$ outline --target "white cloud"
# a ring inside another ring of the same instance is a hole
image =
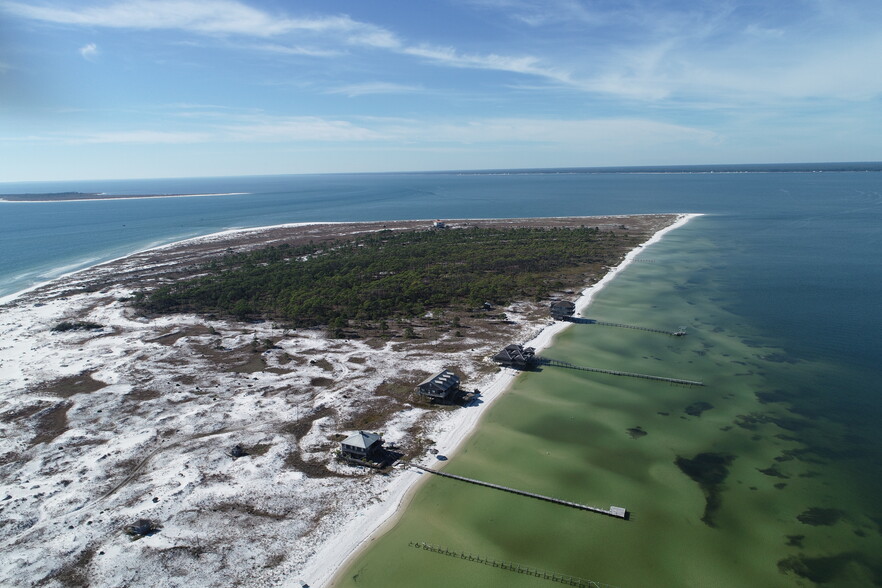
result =
[[[172,132],[140,130],[132,131],[106,132],[89,133],[78,136],[70,136],[67,141],[71,143],[100,144],[186,144],[203,142],[211,140],[211,135],[207,133],[193,132]]]
[[[273,15],[233,0],[184,1],[162,0],[126,0],[118,3],[74,9],[45,5],[34,5],[17,2],[3,3],[5,9],[21,17],[48,22],[73,25],[139,29],[174,29],[203,34],[226,34],[268,38],[294,33],[326,36],[325,41],[336,41],[341,44],[377,48],[427,59],[444,66],[505,71],[543,77],[558,82],[569,83],[568,74],[541,64],[538,58],[530,56],[519,57],[496,54],[465,54],[453,48],[424,45],[406,46],[394,33],[380,26],[354,20],[344,15],[293,18],[282,15]],[[275,43],[268,43],[251,47],[269,52],[324,57],[341,55],[340,49]]]
[[[598,10],[590,10],[577,0],[542,0],[538,2],[529,0],[466,0],[469,4],[485,9],[498,11],[502,17],[535,27],[567,22],[597,23],[602,17],[602,13]]]
[[[399,146],[479,145],[564,146],[577,149],[599,146],[645,148],[675,143],[698,145],[714,145],[719,139],[715,133],[702,129],[641,119],[566,119],[498,118],[463,120],[448,122],[398,118],[360,117],[353,119],[270,115],[227,112],[224,116],[207,116],[204,123],[196,125],[190,131],[162,131],[138,129],[73,133],[53,133],[38,137],[31,136],[27,142],[62,142],[68,144],[145,144],[244,143],[248,144],[281,143],[305,145],[327,143],[346,145],[363,144]]]
[[[608,144],[642,146],[681,142],[709,145],[718,141],[718,136],[713,132],[691,127],[640,119],[571,119],[496,118],[468,120],[449,123],[412,119],[372,117],[355,120],[327,119],[316,117],[282,117],[263,115],[242,117],[231,124],[217,127],[216,132],[226,140],[253,142],[374,142],[398,144],[495,144],[504,143],[529,145],[558,144],[577,146]]]
[[[383,82],[366,82],[368,83],[352,84],[339,87],[328,91],[328,93],[335,94],[343,94],[352,97],[356,97],[364,95],[383,94],[398,94],[419,92],[424,90],[420,86]]]
[[[493,70],[524,74],[545,78],[559,83],[573,84],[570,74],[557,68],[543,65],[538,57],[530,56],[522,56],[518,57],[494,54],[464,54],[451,47],[442,47],[422,45],[403,48],[402,52],[406,54],[427,59],[439,64],[454,67]]]
[[[19,2],[6,2],[2,5],[6,10],[21,17],[48,22],[73,25],[139,29],[176,29],[207,34],[232,34],[262,37],[269,37],[294,32],[324,33],[329,32],[345,33],[368,43],[388,44],[393,36],[379,27],[353,20],[347,16],[325,16],[310,18],[291,18],[281,15],[274,15],[233,0],[126,0],[116,3],[82,7],[75,9],[47,5],[35,5]]]
[[[217,127],[218,140],[249,142],[361,142],[373,140],[383,140],[387,138],[379,132],[346,120],[325,119],[318,117],[254,117],[233,124]]]
[[[98,46],[94,43],[89,43],[79,49],[79,52],[82,57],[87,60],[91,60],[95,58],[99,53]]]
[[[299,55],[311,57],[336,57],[344,54],[342,51],[334,49],[327,49],[299,46],[292,46],[275,43],[266,43],[258,45],[251,45],[250,48],[261,51],[286,55]]]
[[[749,12],[738,2],[700,2],[672,9],[641,0],[606,6],[569,0],[461,0],[523,22],[524,39],[535,41],[517,56],[506,39],[490,39],[475,50],[405,39],[387,28],[343,15],[315,15],[300,18],[251,6],[238,0],[120,0],[74,7],[57,2],[36,4],[0,0],[0,7],[20,17],[75,26],[180,30],[191,34],[237,36],[228,47],[307,57],[332,58],[352,54],[355,47],[380,49],[378,62],[370,62],[374,54],[365,50],[358,56],[377,68],[387,67],[382,51],[426,61],[441,67],[507,72],[534,78],[516,86],[524,91],[531,82],[533,91],[567,88],[588,94],[664,105],[761,103],[822,98],[862,100],[882,94],[882,78],[871,74],[882,66],[879,36],[872,24],[879,20],[879,13],[868,12],[864,23],[852,11],[834,11],[819,0],[805,1],[796,8]],[[334,92],[352,95],[413,91],[420,84],[404,82],[393,85],[352,84],[342,79]],[[79,49],[84,58],[95,58],[98,48],[93,43]],[[299,77],[305,88],[327,87],[326,77],[320,85]],[[549,43],[548,34],[560,35],[560,43]]]
[[[479,120],[460,124],[431,126],[426,132],[439,141],[449,141],[465,143],[506,143],[586,145],[631,145],[645,147],[647,143],[654,145],[684,141],[699,144],[711,144],[719,140],[715,133],[701,129],[641,119],[578,119],[574,120],[508,118]]]

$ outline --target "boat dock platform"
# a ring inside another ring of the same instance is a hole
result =
[[[622,507],[612,506],[608,509],[604,509],[546,496],[486,482],[470,478],[447,473],[432,469],[412,463],[408,463],[412,467],[436,475],[466,482],[477,485],[495,489],[519,495],[537,499],[569,507],[627,520],[630,517],[628,511]]]

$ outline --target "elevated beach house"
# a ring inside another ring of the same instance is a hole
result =
[[[553,319],[558,320],[565,320],[569,317],[573,316],[575,312],[575,304],[570,301],[561,300],[557,301],[553,301],[550,305],[550,313]]]
[[[341,442],[340,451],[343,457],[359,460],[370,460],[378,457],[382,449],[383,442],[381,437],[374,433],[368,433],[361,431],[350,436]]]
[[[535,349],[530,347],[524,348],[522,345],[510,344],[494,356],[493,360],[497,363],[503,366],[512,367],[523,369],[531,367],[536,364]]]
[[[460,391],[460,378],[450,370],[445,369],[440,372],[426,379],[417,386],[415,391],[419,395],[437,401],[449,402],[454,400]]]

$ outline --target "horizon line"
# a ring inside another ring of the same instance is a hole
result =
[[[472,174],[477,175],[512,174],[615,173],[738,173],[777,172],[782,173],[805,172],[854,172],[858,171],[875,172],[882,171],[882,161],[835,161],[829,162],[751,163],[679,164],[592,166],[571,166],[528,168],[490,168],[387,171],[311,172],[289,173],[238,174],[212,176],[208,175],[70,179],[52,180],[0,180],[0,184],[51,183],[104,181],[143,181],[189,179],[250,178],[289,176],[389,175],[450,174]]]

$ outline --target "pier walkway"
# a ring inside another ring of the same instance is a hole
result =
[[[410,466],[429,473],[444,477],[458,480],[515,494],[583,510],[627,520],[629,517],[629,513],[625,508],[612,506],[608,509],[603,509],[568,501],[507,487],[461,476],[450,474],[418,465],[413,463],[409,463]]]
[[[407,544],[412,547],[447,556],[493,567],[532,576],[561,584],[583,588],[615,588],[610,585],[563,574],[535,568],[512,562],[492,559],[469,553],[457,551],[423,542],[411,542]]]
[[[667,382],[673,384],[688,386],[704,386],[704,382],[644,374],[611,370],[581,366],[553,359],[538,357],[538,355],[535,359],[536,364],[553,366],[611,375],[638,378],[657,381]]]
[[[682,328],[676,331],[672,331],[635,325],[608,322],[591,319],[576,317],[568,317],[563,320],[577,324],[588,324],[593,325],[632,329],[663,334],[673,336],[685,336],[686,332]]]

